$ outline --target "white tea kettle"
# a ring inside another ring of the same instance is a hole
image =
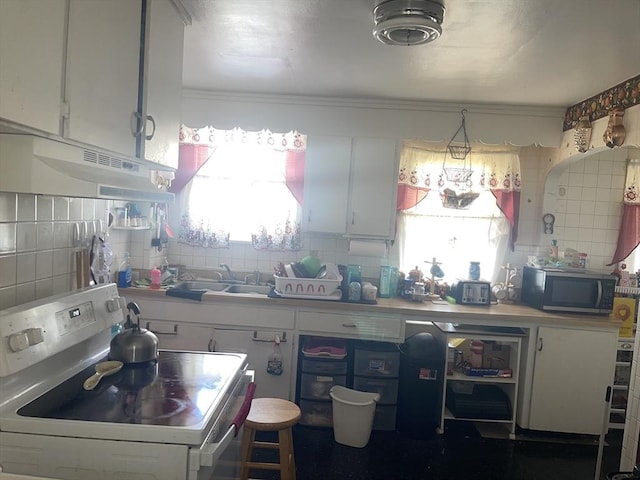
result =
[[[109,359],[116,360],[125,363],[141,363],[156,360],[158,355],[158,340],[155,334],[148,330],[140,328],[140,310],[138,306],[134,301],[127,304],[128,313],[125,325],[125,330],[117,334],[111,341]],[[137,322],[134,324],[131,320],[131,311],[137,316]]]

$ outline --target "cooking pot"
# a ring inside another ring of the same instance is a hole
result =
[[[117,360],[126,364],[148,362],[157,359],[158,353],[158,340],[155,334],[147,330],[140,327],[140,310],[135,301],[127,304],[128,313],[125,325],[125,330],[119,333],[111,339],[109,358],[112,360]],[[131,320],[131,311],[137,316],[137,323],[134,324]]]

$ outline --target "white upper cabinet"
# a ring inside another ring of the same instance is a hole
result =
[[[382,238],[393,238],[394,232],[397,190],[397,180],[398,153],[396,140],[380,138],[359,138],[354,138],[353,147],[351,173],[350,204],[347,221],[347,234],[351,236],[358,236]]]
[[[345,207],[348,203],[349,174],[350,170],[352,138],[348,137],[326,136],[309,136],[308,141],[305,162],[303,222],[305,231],[327,233],[344,234],[346,226],[346,211]]]
[[[134,136],[135,124],[135,114],[138,110],[138,83],[140,64],[140,49],[142,0],[112,0],[106,1],[70,0],[68,30],[68,44],[66,70],[66,99],[69,111],[65,121],[64,136],[79,141],[130,156],[135,156],[136,140]]]
[[[60,127],[65,31],[66,0],[1,0],[0,5],[0,118],[24,125],[53,134],[59,134]]]
[[[147,0],[145,28],[145,41],[143,77],[141,100],[142,114],[144,129],[138,137],[137,156],[173,168],[177,168],[178,161],[181,100],[184,27],[184,23],[170,0]]]
[[[305,176],[304,215],[303,222],[305,231],[337,234],[360,237],[383,238],[393,238],[395,221],[397,156],[397,142],[391,139],[338,137],[334,136],[309,136],[306,157]]]

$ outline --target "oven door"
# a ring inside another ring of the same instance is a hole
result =
[[[203,480],[240,479],[241,445],[244,420],[248,414],[255,388],[253,371],[247,371],[240,382],[236,385],[226,403],[221,415],[219,425],[229,425],[229,429],[216,431],[198,448],[191,448],[189,454],[189,465],[188,480]]]

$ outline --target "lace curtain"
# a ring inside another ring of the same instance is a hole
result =
[[[521,178],[519,157],[516,149],[509,147],[473,146],[471,151],[464,160],[453,159],[447,151],[445,143],[405,142],[400,159],[398,182],[397,210],[406,210],[416,205],[424,199],[431,190],[436,190],[441,197],[443,205],[448,208],[467,209],[481,191],[490,191],[496,199],[496,203],[507,219],[510,227],[510,236],[509,243],[512,251],[517,238],[518,218],[520,198]]]
[[[609,265],[613,265],[626,259],[640,243],[640,159],[630,159],[628,163],[624,190],[623,195],[623,211],[616,251]]]
[[[299,250],[301,246],[300,221],[300,208],[303,200],[306,136],[298,132],[276,133],[265,130],[250,132],[239,129],[221,130],[212,127],[192,128],[182,125],[180,131],[180,148],[179,167],[170,191],[183,193],[180,197],[189,199],[184,206],[179,237],[179,242],[206,248],[228,248],[232,228],[240,223],[237,218],[243,210],[257,220],[251,229],[250,235],[254,248],[261,250]]]

